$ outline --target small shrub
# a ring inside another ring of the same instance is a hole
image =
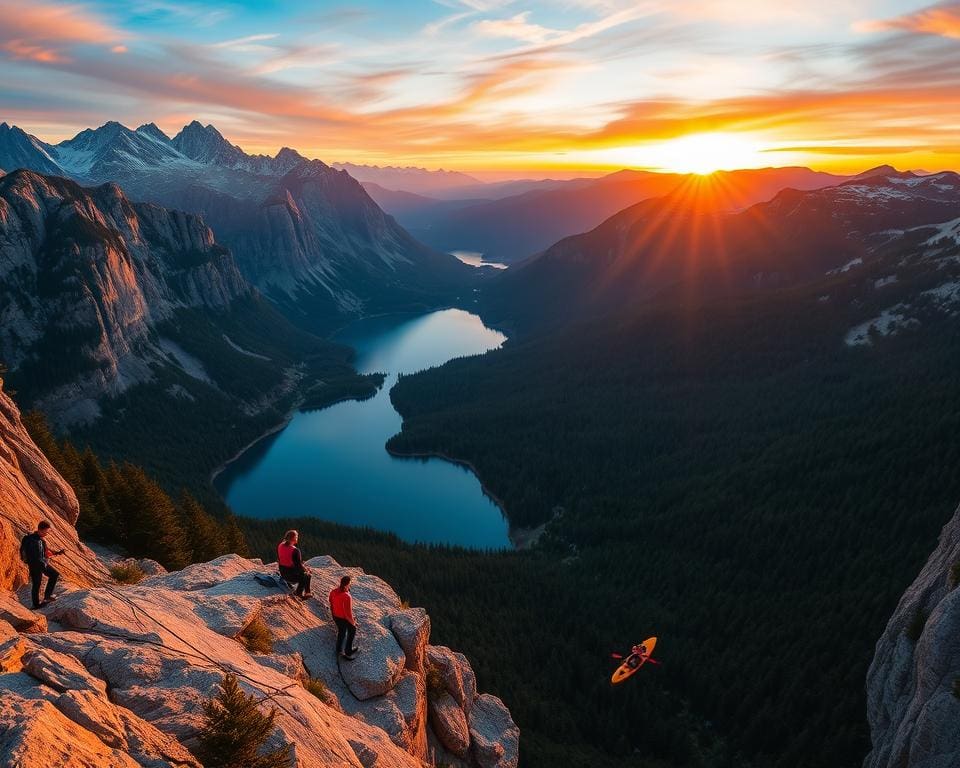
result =
[[[304,688],[324,703],[329,703],[329,693],[327,688],[323,681],[319,679],[310,677],[304,683]]]
[[[206,768],[289,768],[291,761],[289,744],[262,754],[260,750],[272,732],[276,711],[272,708],[268,714],[261,713],[255,696],[247,696],[241,689],[235,676],[229,674],[224,678],[221,693],[204,707],[205,722],[198,736],[197,756]]]
[[[951,567],[949,572],[948,583],[950,589],[953,589],[960,585],[960,561],[956,561]]]
[[[435,665],[429,665],[426,669],[426,687],[428,692],[436,696],[446,691],[446,685],[441,671]]]
[[[400,606],[401,610],[406,610],[410,608],[410,602],[406,600],[402,600]]]
[[[137,563],[133,561],[120,563],[110,568],[110,574],[115,581],[122,584],[136,584],[145,577],[145,573]]]
[[[273,639],[271,631],[262,618],[258,615],[241,631],[239,638],[246,648],[252,652],[257,653],[271,653],[273,646]]]
[[[920,639],[928,617],[925,611],[918,607],[913,617],[905,629],[905,634],[911,641],[915,643]]]

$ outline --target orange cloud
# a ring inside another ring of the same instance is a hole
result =
[[[867,21],[858,25],[858,29],[865,31],[883,31],[898,30],[916,33],[934,35],[954,39],[960,39],[960,4],[948,4],[929,7],[914,13],[892,19]]]
[[[78,44],[89,44],[115,47],[120,45],[123,34],[91,14],[83,6],[71,5],[56,6],[42,3],[26,4],[9,0],[0,0],[0,49],[12,58],[47,63],[63,62],[69,59],[66,51],[70,46]]]

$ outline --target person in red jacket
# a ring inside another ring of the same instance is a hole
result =
[[[354,646],[354,640],[356,633],[356,623],[352,608],[352,599],[350,593],[350,586],[351,578],[348,574],[341,578],[339,587],[332,590],[329,595],[329,600],[331,613],[338,630],[335,653],[347,660],[352,660],[358,651]]]
[[[286,533],[282,542],[278,545],[277,552],[279,572],[282,578],[289,583],[296,585],[296,596],[306,600],[312,596],[310,589],[311,575],[308,569],[304,566],[301,552],[297,546],[298,540],[298,531],[291,530]]]

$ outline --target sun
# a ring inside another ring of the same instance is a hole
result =
[[[719,170],[729,170],[756,167],[764,164],[762,148],[744,137],[728,133],[701,133],[687,135],[666,141],[650,148],[650,153],[655,160],[657,166],[664,170],[677,173],[707,175]]]

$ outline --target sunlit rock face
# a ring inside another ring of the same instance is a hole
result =
[[[960,513],[960,508],[943,530],[938,545],[916,579],[903,596],[878,643],[867,677],[867,713],[873,748],[864,763],[865,768],[949,768],[960,764],[960,602]]]
[[[0,526],[4,580],[0,587],[0,764],[83,767],[200,768],[191,754],[203,724],[203,706],[217,693],[227,671],[236,675],[243,689],[277,712],[269,746],[292,745],[293,766],[303,767],[422,768],[425,764],[512,768],[517,765],[519,732],[500,699],[477,693],[474,674],[465,656],[429,644],[430,620],[422,609],[404,607],[394,590],[381,579],[322,556],[308,561],[318,599],[302,602],[278,584],[267,585],[277,565],[230,555],[169,573],[144,561],[149,576],[134,586],[115,585],[94,553],[76,539],[76,497],[30,440],[11,401],[0,392]],[[56,602],[39,612],[27,610],[23,568],[14,564],[20,535],[43,517],[55,522],[53,545],[71,550],[61,564],[65,584]],[[336,633],[324,598],[344,574],[351,574],[360,653],[354,661],[338,661],[334,651]],[[252,624],[268,628],[270,652],[251,652],[243,640]],[[428,691],[427,676],[439,681]],[[321,681],[311,693],[304,684]]]
[[[23,425],[18,409],[4,392],[0,382],[0,618],[24,631],[30,631],[33,620],[46,629],[46,619],[42,616],[21,608],[11,596],[5,596],[3,590],[14,589],[26,583],[28,578],[27,570],[19,558],[19,545],[21,537],[34,530],[39,520],[46,519],[52,523],[51,548],[66,548],[71,555],[57,565],[60,570],[74,585],[85,586],[99,583],[108,577],[106,570],[78,538],[74,527],[79,511],[77,500],[72,488],[62,479],[32,440]]]

